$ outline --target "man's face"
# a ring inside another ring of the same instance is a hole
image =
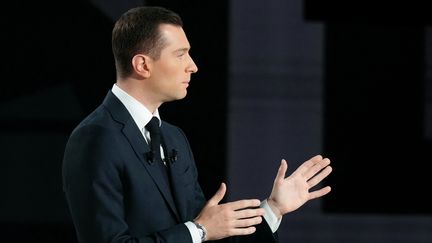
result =
[[[197,72],[198,69],[194,62],[189,54],[190,46],[185,33],[181,27],[167,24],[163,24],[159,28],[161,34],[164,39],[166,46],[162,49],[159,60],[153,61],[152,62],[150,73],[151,85],[153,92],[158,96],[157,98],[160,102],[164,102],[181,99],[185,97],[187,93],[187,89],[191,78],[191,74]]]

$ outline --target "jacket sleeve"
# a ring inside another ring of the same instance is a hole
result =
[[[259,243],[263,242],[270,243],[275,243],[279,242],[277,232],[273,233],[272,232],[270,228],[264,219],[263,219],[262,223],[258,225],[256,225],[256,232],[250,235],[234,237],[232,237],[231,242],[234,243]]]

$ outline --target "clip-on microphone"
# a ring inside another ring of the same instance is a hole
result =
[[[165,159],[163,160],[167,163],[174,164],[174,163],[177,159],[177,157],[178,151],[176,149],[172,149],[170,154],[168,151],[167,154],[167,155]]]

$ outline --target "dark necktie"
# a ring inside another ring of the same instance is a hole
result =
[[[172,182],[170,176],[170,162],[168,162],[164,166],[164,162],[161,157],[161,143],[163,140],[161,131],[159,125],[159,119],[153,116],[149,123],[144,127],[149,131],[150,135],[150,142],[151,154],[150,159],[152,164],[156,164],[156,165],[160,170],[166,182],[172,195],[173,195],[174,201],[176,201],[176,197],[172,194],[173,188]],[[170,160],[175,160],[176,152],[173,154],[174,158]],[[170,161],[169,156],[168,159],[167,161]]]
[[[150,159],[152,160],[152,162],[162,163],[161,152],[160,148],[161,144],[161,131],[159,125],[159,121],[157,117],[153,117],[150,121],[145,127],[149,131],[150,135],[150,146],[152,155]]]

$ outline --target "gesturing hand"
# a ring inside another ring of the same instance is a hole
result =
[[[264,213],[264,209],[260,208],[255,208],[260,206],[260,201],[256,199],[242,200],[222,204],[218,204],[224,197],[226,190],[226,186],[223,182],[216,193],[207,203],[195,220],[206,228],[207,232],[207,240],[215,240],[237,235],[246,235],[254,233],[256,229],[252,226],[262,222],[262,216]]]
[[[311,199],[318,198],[323,196],[330,192],[331,188],[328,186],[312,192],[308,191],[319,183],[331,173],[332,169],[329,165],[331,161],[327,158],[323,158],[321,155],[317,155],[305,162],[300,166],[289,176],[285,178],[285,174],[288,167],[286,160],[282,160],[276,177],[274,181],[273,188],[270,196],[268,199],[268,204],[278,218],[287,213],[295,210]]]

